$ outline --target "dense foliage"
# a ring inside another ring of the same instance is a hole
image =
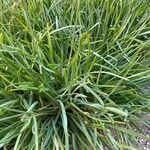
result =
[[[124,149],[135,150],[137,139],[142,137],[150,140],[150,137],[145,136],[141,131],[139,127],[142,123],[146,126],[150,126],[150,122],[141,118],[142,114],[149,114],[150,110],[150,7],[150,0],[27,0],[1,0],[0,3],[0,148],[6,150],[60,150],[103,150],[105,146],[113,150],[119,150]],[[137,133],[132,129],[137,128]]]

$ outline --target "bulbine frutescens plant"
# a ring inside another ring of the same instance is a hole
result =
[[[149,113],[150,97],[150,14],[150,0],[144,0],[87,0],[27,0],[9,1],[1,0],[0,5],[0,108],[0,147],[5,150],[15,149],[16,150],[60,150],[90,150],[102,150],[106,148],[114,150],[127,149],[132,150],[136,149],[136,143],[138,138],[143,138],[150,139],[142,133],[139,127],[142,124],[149,126],[148,120],[141,119],[141,112]],[[139,129],[137,133],[133,128]]]

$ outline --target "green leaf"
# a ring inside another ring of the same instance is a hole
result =
[[[68,150],[69,150],[69,140],[68,136],[69,138],[68,129],[68,124],[66,111],[64,105],[60,100],[59,102],[61,107],[62,115],[61,114],[64,131],[65,137],[65,149]]]

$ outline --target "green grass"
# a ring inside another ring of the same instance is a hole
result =
[[[150,122],[141,118],[141,113],[150,114],[150,0],[45,0],[1,0],[0,3],[0,102],[0,148],[3,150],[87,150],[104,150],[105,145],[114,150],[136,150],[135,146],[138,138],[144,138],[150,141],[150,137],[144,135],[138,127],[140,123],[150,127]],[[138,132],[133,131],[134,127],[138,129]]]

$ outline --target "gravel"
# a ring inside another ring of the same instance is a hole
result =
[[[139,144],[138,143],[139,149],[137,150],[150,150],[150,141],[144,139],[140,139],[138,140]],[[150,128],[146,127],[143,127],[145,135],[150,136]]]
[[[138,144],[135,146],[137,150],[150,150],[150,141],[142,138],[139,138],[138,140]],[[150,125],[149,127],[145,125],[141,124],[143,125],[139,124],[138,123],[138,128],[143,132],[145,136],[149,136],[150,138]],[[143,121],[148,123],[149,121],[150,123],[150,114],[148,114],[142,113],[141,116],[141,120],[143,120]],[[137,129],[134,130],[137,131]]]

